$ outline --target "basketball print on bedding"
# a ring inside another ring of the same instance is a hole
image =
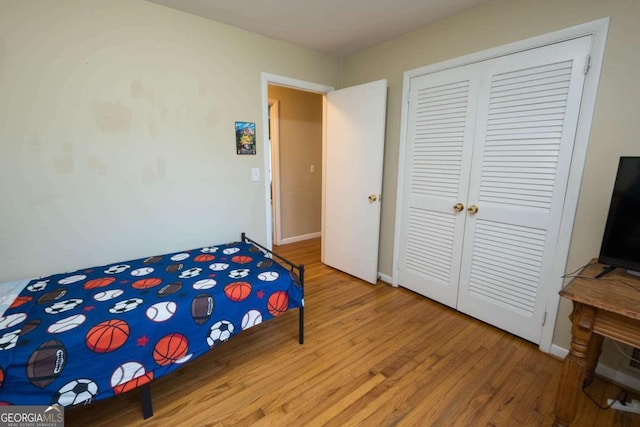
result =
[[[232,257],[231,261],[237,264],[245,264],[249,263],[253,261],[253,258],[249,256],[243,255],[239,255]]]
[[[85,343],[90,350],[97,353],[105,353],[114,351],[124,345],[128,338],[130,333],[129,325],[125,321],[117,319],[113,319],[101,322],[91,328],[87,333],[85,337]]]
[[[239,302],[244,300],[251,294],[252,288],[251,284],[247,282],[234,282],[229,284],[224,287],[224,292],[228,299],[234,302]]]
[[[163,281],[159,278],[144,278],[146,279],[141,279],[136,281],[132,284],[132,288],[141,290],[146,289],[147,289],[160,285]]]
[[[8,308],[9,309],[13,309],[21,306],[31,301],[33,298],[29,296],[18,296]]]
[[[274,316],[278,316],[284,313],[288,309],[289,298],[286,292],[282,291],[276,291],[269,297],[267,305],[268,311]]]
[[[215,258],[215,256],[210,254],[203,253],[194,257],[194,261],[197,262],[206,262],[213,261]]]
[[[187,337],[179,333],[171,333],[161,338],[154,347],[153,353],[153,357],[156,363],[161,366],[165,366],[178,361],[186,356],[188,352],[188,345],[189,345]]]
[[[86,290],[90,290],[108,286],[112,284],[116,279],[113,277],[102,277],[104,278],[99,278],[90,280],[86,282],[82,287]]]

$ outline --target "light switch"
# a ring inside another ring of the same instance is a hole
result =
[[[310,171],[310,173],[314,173],[315,171],[315,165],[313,164],[311,164],[309,169]]]
[[[251,175],[252,181],[260,181],[260,169],[258,168],[252,168],[251,173]]]

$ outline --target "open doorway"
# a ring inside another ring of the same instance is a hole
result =
[[[302,93],[310,93],[320,97],[322,114],[319,129],[321,136],[321,160],[324,155],[324,151],[325,105],[325,95],[335,89],[332,87],[267,73],[262,73],[262,88],[264,135],[264,139],[268,144],[264,152],[264,165],[270,179],[265,179],[265,186],[267,209],[266,214],[267,218],[267,247],[271,247],[274,243],[283,244],[314,237],[321,234],[322,226],[318,229],[310,232],[304,232],[297,236],[293,235],[287,236],[288,230],[285,217],[285,224],[282,223],[281,183],[280,148],[281,101],[269,96],[270,88],[281,89],[287,89]],[[323,174],[322,159],[319,164],[307,162],[304,167],[308,174],[314,174],[320,181],[322,187]],[[322,192],[321,188],[318,213],[322,219]],[[314,167],[314,172],[310,173],[312,163]]]
[[[310,92],[282,86],[269,84],[268,88],[269,108],[269,123],[271,143],[271,197],[273,217],[273,240],[276,245],[280,245],[320,237],[321,233],[322,187],[322,168],[323,94]]]
[[[276,245],[280,245],[320,237],[321,233],[322,185],[323,94],[277,85],[268,84],[269,110],[269,131],[271,142],[271,200],[273,220],[273,240]]]

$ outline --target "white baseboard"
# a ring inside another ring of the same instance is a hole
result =
[[[619,370],[614,369],[599,362],[596,368],[596,373],[601,376],[610,380],[615,383],[631,389],[635,391],[640,391],[640,379],[634,377]],[[554,344],[551,348],[550,354],[563,359],[569,354],[569,350],[558,346]]]
[[[321,232],[315,232],[317,233],[313,233],[302,235],[287,238],[283,238],[280,242],[279,245],[283,245],[297,242],[316,238],[321,237]]]
[[[554,344],[552,344],[551,349],[549,353],[554,356],[559,357],[557,358],[563,359],[567,356],[569,352],[568,349],[563,348]]]
[[[382,281],[389,284],[392,284],[392,277],[379,272],[378,273],[378,279]]]

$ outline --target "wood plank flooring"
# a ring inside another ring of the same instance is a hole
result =
[[[153,382],[151,387],[155,416],[143,421],[138,390],[66,412],[66,426],[246,426],[346,426],[551,426],[553,419],[553,405],[562,363],[541,352],[532,344],[401,288],[394,288],[381,282],[373,286],[321,264],[319,238],[276,248],[286,258],[306,266],[305,345],[298,345],[298,310],[245,331],[169,376]],[[582,395],[575,426],[640,426],[640,415],[601,409]],[[587,390],[601,405],[619,392],[619,387],[597,378]]]

